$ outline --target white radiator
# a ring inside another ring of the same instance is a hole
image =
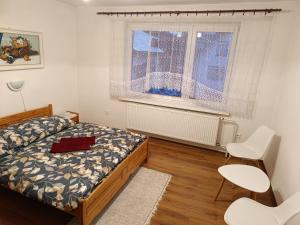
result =
[[[132,103],[127,103],[127,128],[163,136],[206,145],[216,146],[220,121],[220,117],[207,114],[181,110],[154,106]]]

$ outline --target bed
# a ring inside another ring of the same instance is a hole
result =
[[[40,135],[38,139],[33,139],[36,135],[25,133],[26,129],[24,129],[25,143],[22,147],[14,146],[14,150],[8,151],[0,155],[0,183],[1,187],[10,189],[18,192],[27,197],[35,199],[64,211],[79,218],[81,225],[89,225],[93,220],[105,207],[119,191],[129,178],[147,158],[148,150],[148,138],[142,135],[123,130],[116,129],[89,123],[80,123],[74,124],[61,118],[54,118],[56,119],[47,124],[47,130],[50,126],[49,133]],[[26,127],[26,121],[28,121],[36,127],[41,120],[48,122],[48,118],[53,116],[51,104],[46,107],[20,113],[6,117],[0,118],[0,128],[5,131],[5,135],[9,133],[8,129],[19,123]],[[96,136],[96,143],[90,151],[81,151],[69,153],[57,154],[50,153],[51,145],[58,141],[63,137],[71,137],[92,136]],[[18,138],[14,138],[14,144],[20,144]]]

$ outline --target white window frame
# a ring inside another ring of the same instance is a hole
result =
[[[191,78],[192,76],[196,44],[197,32],[232,32],[233,34],[232,45],[229,52],[229,57],[226,77],[224,87],[223,96],[227,95],[229,90],[229,86],[233,65],[235,55],[240,23],[235,22],[213,23],[208,22],[204,23],[195,23],[191,22],[183,23],[180,25],[169,22],[162,23],[138,22],[137,22],[127,24],[127,28],[126,37],[128,38],[127,45],[125,45],[125,56],[126,58],[124,67],[125,69],[125,80],[131,81],[132,50],[132,32],[136,30],[159,31],[163,31],[188,32],[187,43],[183,76],[182,83],[187,82],[187,78]],[[168,96],[156,94],[139,93],[139,95],[143,95],[145,99],[137,101],[127,98],[122,100],[138,102],[142,101],[143,103],[148,102],[151,104],[157,102],[157,105],[167,106],[174,105],[174,108],[178,106],[179,101],[183,108],[191,108],[190,104],[185,104],[182,98],[183,97],[188,97],[188,93],[189,91],[182,88],[181,93],[182,93],[182,97]],[[199,111],[204,111],[211,113],[212,110],[207,110],[197,106],[194,110],[198,111],[196,108],[199,108]],[[134,96],[135,92],[130,89],[128,92]],[[222,115],[227,115],[227,112],[218,112]],[[226,98],[223,97],[223,102],[219,102],[225,104]],[[217,110],[212,112],[218,114]]]
[[[192,77],[193,69],[195,53],[196,51],[196,43],[197,33],[200,32],[231,32],[233,33],[232,42],[232,46],[230,47],[229,54],[228,66],[226,72],[226,76],[224,84],[223,97],[222,96],[223,101],[220,103],[226,103],[226,99],[225,97],[228,93],[229,89],[229,85],[231,77],[233,65],[236,49],[238,35],[239,29],[239,25],[237,24],[229,24],[225,23],[225,26],[220,24],[216,24],[210,25],[206,24],[198,25],[193,26],[193,30],[192,35],[193,37],[191,49],[191,56],[189,60],[190,63],[188,67],[189,68],[189,72],[188,74],[191,79]]]
[[[165,31],[170,32],[168,31],[181,32],[186,32],[189,34],[192,30],[189,26],[182,24],[184,25],[175,25],[171,23],[167,23],[167,25],[163,24],[163,25],[156,23],[132,23],[128,25],[127,30],[127,36],[129,41],[127,41],[128,45],[126,47],[127,51],[125,51],[126,56],[125,75],[125,79],[130,81],[131,79],[132,51],[132,32],[136,30],[158,31]],[[189,51],[188,46],[191,45],[191,40],[190,35],[188,35],[187,42],[186,47],[187,45],[184,65],[183,78],[183,80],[186,75],[186,72],[189,64],[188,59],[189,56],[188,51]],[[180,98],[178,97],[166,96],[155,94],[148,94],[144,93],[144,95],[148,98],[163,98],[167,99]],[[127,91],[131,94],[134,94],[135,92],[130,89],[130,90]]]

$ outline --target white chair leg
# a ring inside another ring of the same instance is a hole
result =
[[[226,159],[229,155],[229,154],[226,150],[225,155]]]

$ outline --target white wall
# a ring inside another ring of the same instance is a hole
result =
[[[8,90],[6,86],[6,82],[12,80],[25,80],[25,84],[23,93],[26,103],[28,109],[44,106],[50,103],[54,103],[54,111],[58,113],[67,110],[78,110],[78,104],[76,54],[76,12],[75,7],[52,0],[0,0],[0,27],[39,32],[43,34],[45,61],[45,69],[6,71],[0,72],[0,116],[22,111],[23,108],[21,99],[19,95]]]
[[[290,39],[287,45],[289,52],[286,65],[283,72],[285,78],[281,90],[281,95],[278,103],[276,106],[276,115],[274,118],[274,127],[279,135],[281,136],[281,143],[278,156],[277,166],[274,172],[274,187],[280,186],[281,183],[285,183],[287,186],[282,192],[284,193],[284,197],[286,197],[297,190],[300,190],[300,181],[299,177],[300,167],[299,161],[300,157],[300,140],[299,136],[300,126],[300,56],[300,28],[298,25],[293,31],[289,33]],[[295,21],[300,21],[300,7],[299,5],[297,17],[295,17]]]
[[[300,128],[300,50],[300,25],[293,25],[293,30],[289,34],[289,39],[287,39],[286,47],[288,52],[282,72],[283,77],[282,84],[279,90],[280,94],[277,102],[275,111],[276,113],[273,118],[273,126],[281,139],[279,149],[273,152],[274,153],[271,157],[273,161],[268,162],[267,165],[270,171],[272,171],[272,183],[273,189],[279,202],[287,198],[297,191],[300,191],[300,181],[299,177],[300,171],[300,138],[299,134]],[[295,12],[293,17],[293,21],[300,21],[300,3],[294,8]],[[289,224],[300,225],[300,215]]]

